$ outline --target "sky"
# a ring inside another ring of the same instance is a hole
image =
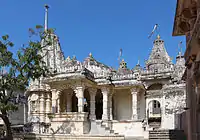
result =
[[[138,0],[31,0],[1,0],[0,17],[1,17],[0,36],[8,34],[15,45],[13,50],[19,49],[23,44],[27,42],[29,38],[28,33],[28,29],[34,27],[37,25],[44,25],[44,5],[47,4],[50,6],[49,13],[49,28],[55,28],[61,44],[65,57],[75,55],[79,61],[83,61],[89,54],[91,52],[94,58],[107,65],[117,68],[119,67],[119,63],[118,58],[121,47],[123,51],[122,56],[125,60],[129,68],[133,68],[139,60],[141,65],[144,65],[145,60],[147,60],[153,46],[153,41],[156,37],[156,33],[150,40],[148,36],[151,32],[155,24],[159,24],[159,29],[158,31],[161,37],[165,42],[165,46],[169,54],[173,59],[174,62],[178,52],[178,45],[180,41],[184,42],[182,45],[183,51],[185,50],[185,36],[177,37],[172,37],[172,33],[176,4],[176,0],[144,0],[146,1]]]

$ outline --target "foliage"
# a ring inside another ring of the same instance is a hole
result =
[[[14,111],[18,109],[18,105],[16,101],[17,97],[16,96],[15,91],[25,91],[25,90],[29,83],[30,79],[34,80],[39,78],[43,75],[45,77],[48,72],[48,70],[43,60],[44,55],[42,52],[45,46],[47,45],[51,45],[51,35],[54,31],[51,29],[44,32],[42,26],[37,25],[35,29],[29,29],[30,38],[29,42],[17,51],[17,55],[15,58],[12,52],[10,50],[11,47],[14,47],[14,43],[11,42],[9,36],[7,35],[2,36],[0,40],[0,110],[2,114],[0,114],[0,116],[4,121],[7,126],[7,132],[8,130],[8,126],[10,129],[8,117],[7,115],[9,111]],[[41,41],[46,42],[42,44]]]

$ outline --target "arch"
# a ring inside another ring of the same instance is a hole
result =
[[[151,100],[150,102],[149,100],[148,107],[152,105],[152,108],[161,108],[161,105],[159,101],[157,100]]]
[[[154,129],[159,129],[161,126],[161,118],[162,120],[161,115],[161,103],[157,100],[154,99],[154,100],[149,101],[148,105],[147,114],[148,121],[149,127],[153,128]]]
[[[96,109],[95,110],[96,118],[97,120],[101,120],[102,119],[103,109],[103,96],[100,89],[98,89],[95,97],[95,103]]]
[[[85,89],[84,92],[84,112],[88,112],[88,117],[90,113],[90,95],[88,89]]]
[[[63,112],[77,112],[78,110],[77,103],[78,105],[78,100],[74,91],[72,88],[69,88],[62,90],[60,96],[60,111]]]
[[[153,83],[155,84],[151,84],[147,89],[148,90],[161,90],[163,86],[161,83]]]
[[[77,98],[75,93],[74,92],[71,98],[72,100],[72,112],[78,112],[78,98]]]

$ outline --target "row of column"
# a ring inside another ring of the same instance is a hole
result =
[[[102,120],[111,120],[113,119],[112,110],[112,99],[113,91],[111,88],[107,87],[102,87],[101,89],[103,97],[103,109]],[[95,120],[96,119],[95,110],[95,98],[97,91],[98,90],[94,88],[90,88],[88,89],[90,96],[90,118],[91,120]],[[78,112],[84,112],[84,92],[85,88],[83,87],[76,87],[74,91],[78,99]],[[138,90],[137,88],[133,88],[129,91],[131,91],[132,97],[132,118],[133,120],[137,120],[138,119],[137,108],[137,100]],[[52,106],[53,112],[60,113],[61,109],[60,108],[60,91],[56,90],[52,90]],[[71,104],[71,99],[72,98],[67,98],[67,112],[70,112],[72,107]],[[50,98],[46,98],[48,99],[47,105],[45,106],[50,106]],[[50,111],[50,107],[46,110],[49,112]],[[72,94],[69,94],[68,97],[70,96],[71,97]],[[42,101],[41,104],[43,104]]]

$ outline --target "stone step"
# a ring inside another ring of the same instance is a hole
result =
[[[149,131],[149,140],[183,140],[185,136],[184,133],[184,131],[182,130],[152,130],[154,131]]]
[[[110,126],[102,121],[96,121],[96,124],[102,128],[106,130],[105,131],[109,133],[109,134],[118,135],[120,134],[114,132],[114,130],[113,130],[109,127],[107,126]]]

